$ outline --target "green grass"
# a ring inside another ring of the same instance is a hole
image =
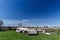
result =
[[[43,34],[35,35],[30,35],[19,33],[14,32],[16,31],[2,31],[4,32],[0,32],[0,40],[60,40],[60,33],[56,34],[48,35]]]

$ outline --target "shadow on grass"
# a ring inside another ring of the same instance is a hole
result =
[[[38,34],[27,34],[30,36],[38,36]]]

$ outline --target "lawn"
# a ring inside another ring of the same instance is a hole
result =
[[[56,34],[48,35],[43,34],[35,35],[30,35],[19,33],[14,32],[16,31],[2,31],[4,32],[0,32],[0,40],[60,40],[60,33]]]

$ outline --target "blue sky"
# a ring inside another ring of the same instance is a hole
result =
[[[60,27],[60,0],[0,0],[0,19],[4,21],[4,25],[13,25],[14,26],[21,22],[22,23],[24,24],[22,25],[59,25]]]

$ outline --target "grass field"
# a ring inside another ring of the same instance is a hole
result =
[[[48,35],[43,34],[35,35],[30,35],[19,33],[14,32],[16,31],[2,31],[4,32],[0,32],[0,40],[60,40],[60,33],[56,34]]]

